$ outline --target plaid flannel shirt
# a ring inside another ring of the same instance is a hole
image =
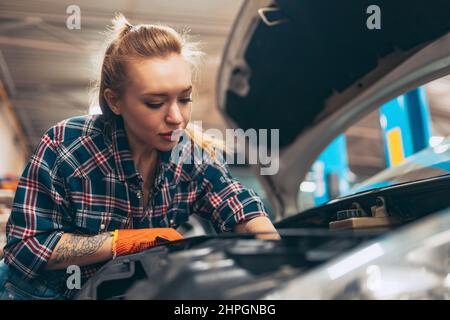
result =
[[[6,263],[29,279],[47,278],[50,271],[42,270],[64,232],[95,235],[103,232],[127,228],[176,227],[188,220],[190,215],[195,213],[211,221],[217,232],[231,231],[236,224],[260,216],[267,216],[263,203],[253,190],[243,187],[241,183],[232,177],[223,162],[199,161],[198,157],[208,155],[189,139],[180,139],[176,147],[179,155],[175,158],[172,152],[161,152],[149,203],[143,204],[143,179],[137,171],[132,158],[122,118],[108,121],[101,115],[74,117],[61,122],[48,130],[35,150],[20,179],[7,229],[7,242],[4,253]],[[97,271],[104,263],[81,267],[83,282]],[[51,278],[59,278],[59,285],[64,288],[65,270],[51,271]],[[186,161],[186,157],[191,157],[191,161]]]

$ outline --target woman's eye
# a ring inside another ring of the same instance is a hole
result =
[[[193,101],[191,98],[183,98],[185,99],[180,99],[179,101],[184,104],[187,104]]]
[[[163,106],[163,103],[156,103],[144,102],[144,104],[150,108],[155,109],[157,109]]]

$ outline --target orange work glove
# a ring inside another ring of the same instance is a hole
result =
[[[182,235],[172,228],[146,228],[144,229],[125,229],[115,230],[113,233],[112,247],[113,259],[118,256],[130,254],[142,251],[151,247],[167,242],[179,240],[183,239]]]

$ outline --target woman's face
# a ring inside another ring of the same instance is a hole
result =
[[[119,112],[123,117],[126,131],[131,144],[135,147],[150,149],[154,148],[161,151],[168,151],[175,147],[182,131],[186,126],[190,118],[192,103],[192,92],[191,69],[188,63],[179,54],[172,54],[163,58],[151,58],[127,62],[127,68],[128,82],[121,98],[117,103],[115,113]]]

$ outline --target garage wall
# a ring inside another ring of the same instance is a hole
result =
[[[15,134],[14,130],[12,126],[9,122],[4,105],[0,103],[0,171],[0,176],[7,174],[21,175],[25,165],[24,155],[19,146],[18,142],[15,141]]]

